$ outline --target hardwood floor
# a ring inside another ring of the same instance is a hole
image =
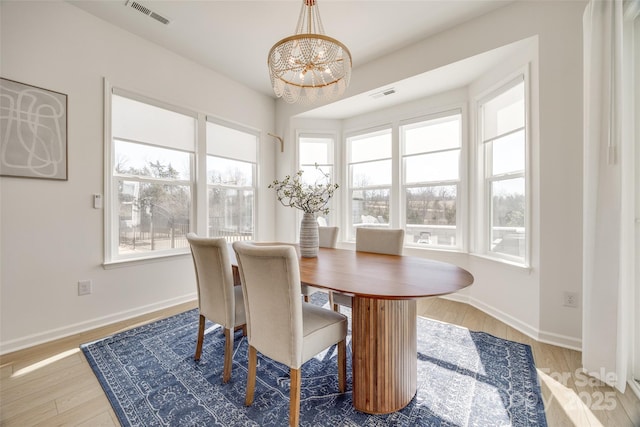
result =
[[[118,421],[96,378],[79,348],[80,344],[196,307],[196,301],[151,314],[31,348],[0,356],[0,425],[5,426],[118,426]],[[596,384],[595,380],[579,373],[580,352],[537,342],[499,321],[468,305],[437,298],[418,301],[418,315],[463,326],[473,330],[481,330],[503,338],[528,344],[532,347],[542,389],[549,426],[585,426],[640,427],[640,402],[629,388],[622,394],[607,386]]]

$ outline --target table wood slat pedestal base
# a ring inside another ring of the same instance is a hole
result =
[[[395,412],[405,407],[417,393],[417,350],[416,299],[399,300],[379,299],[355,296],[353,300],[352,315],[353,381],[353,403],[356,410],[372,414],[383,414]]]

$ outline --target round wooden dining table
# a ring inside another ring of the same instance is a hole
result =
[[[415,395],[417,387],[417,322],[416,301],[420,298],[454,293],[472,284],[474,279],[468,271],[454,265],[418,257],[387,255],[348,250],[320,248],[317,258],[300,258],[300,273],[302,283],[316,287],[352,295],[352,374],[353,402],[355,409],[366,413],[379,414],[394,412],[405,407]]]
[[[411,256],[387,255],[340,249],[320,248],[317,258],[300,258],[300,277],[303,284],[352,296],[352,384],[354,409],[371,414],[383,414],[397,411],[405,407],[414,397],[417,389],[417,299],[454,293],[473,284],[474,278],[469,272],[452,264]]]

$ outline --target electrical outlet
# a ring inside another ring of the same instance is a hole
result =
[[[578,294],[577,292],[573,292],[565,291],[563,294],[563,305],[567,307],[577,308],[578,306]]]
[[[82,281],[78,281],[78,296],[88,295],[91,294],[92,290],[92,284],[91,280],[80,280]]]

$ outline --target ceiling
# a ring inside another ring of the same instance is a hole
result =
[[[128,5],[126,0],[68,0],[74,5],[89,13],[196,62],[269,96],[275,97],[271,88],[266,62],[268,51],[275,42],[294,33],[301,7],[302,0],[267,1],[169,0],[158,1],[136,0],[139,4],[170,21],[166,25]],[[413,0],[409,1],[355,0],[322,0],[318,5],[326,34],[343,42],[351,51],[354,69],[400,48],[405,47],[443,30],[509,4],[510,0]],[[343,104],[343,116],[361,112],[357,98]],[[458,70],[468,75],[470,63]],[[419,92],[408,90],[414,98],[423,95]],[[402,83],[405,87],[413,82],[410,78]]]

